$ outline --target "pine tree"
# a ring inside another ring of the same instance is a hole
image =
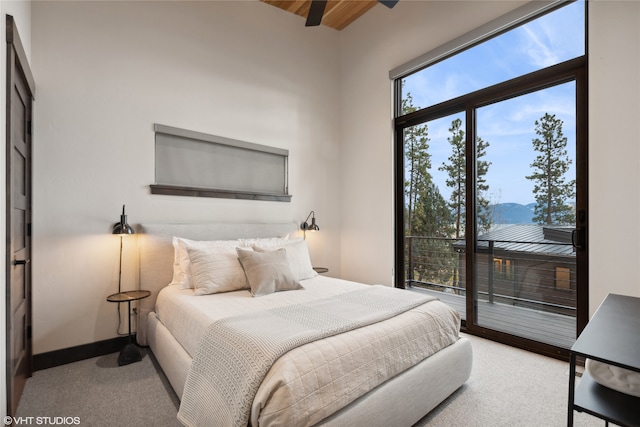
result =
[[[433,181],[430,171],[431,167],[431,157],[429,150],[428,126],[424,124],[408,127],[404,132],[405,158],[408,169],[408,177],[405,181],[405,194],[407,207],[406,230],[407,235],[451,237],[451,222],[450,213],[446,208],[446,201]],[[412,103],[412,96],[408,93],[403,102],[403,115],[417,110]]]
[[[490,205],[490,201],[487,197],[489,186],[486,181],[486,175],[492,162],[480,159],[486,155],[486,151],[490,144],[478,136],[476,139],[476,157],[477,161],[476,172],[476,182],[477,198],[476,202],[477,208],[476,212],[478,225],[478,232],[481,233],[488,232],[493,224],[493,211]]]
[[[408,176],[405,180],[405,195],[407,207],[407,212],[405,220],[405,226],[407,235],[414,235],[414,219],[416,216],[416,206],[418,206],[421,189],[428,185],[432,180],[429,170],[431,166],[431,157],[428,151],[429,147],[428,128],[426,124],[409,127],[405,129],[404,138],[404,150],[406,163],[408,167]],[[407,114],[416,110],[410,93],[402,100],[402,113]]]
[[[575,197],[575,179],[565,183],[565,175],[572,162],[567,153],[567,139],[563,134],[562,128],[563,122],[547,112],[543,117],[535,122],[535,130],[539,137],[532,140],[534,150],[539,153],[531,165],[535,172],[525,178],[535,182],[533,191],[536,202],[533,221],[542,224],[552,225],[575,224],[575,215],[573,209],[567,202]]]
[[[404,134],[404,149],[406,165],[405,190],[405,236],[418,236],[412,242],[412,270],[409,277],[416,275],[415,279],[419,281],[430,281],[436,283],[447,283],[451,278],[452,263],[456,260],[455,255],[442,240],[433,239],[439,237],[450,237],[452,232],[451,219],[451,214],[446,201],[433,181],[430,171],[431,165],[431,157],[429,150],[428,125],[423,124],[406,128]],[[411,95],[407,94],[402,103],[402,113],[407,114],[416,110]]]
[[[449,130],[451,136],[447,138],[452,148],[452,154],[448,159],[450,163],[443,163],[438,169],[447,172],[448,176],[446,183],[448,187],[452,189],[449,206],[453,214],[453,218],[456,238],[464,237],[465,230],[466,178],[467,178],[465,148],[466,148],[465,133],[462,127],[462,119],[454,119]],[[476,177],[477,199],[476,198],[478,225],[481,231],[487,231],[491,227],[492,219],[490,210],[489,201],[485,196],[489,188],[486,182],[486,176],[491,162],[480,160],[485,155],[489,144],[477,136],[476,143],[477,168]]]

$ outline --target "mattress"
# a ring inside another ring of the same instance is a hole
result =
[[[228,317],[292,304],[308,302],[331,295],[336,295],[349,292],[367,285],[321,276],[301,281],[305,292],[281,292],[255,298],[247,291],[228,292],[211,295],[195,296],[192,289],[181,289],[177,286],[167,286],[162,289],[157,298],[156,305],[156,315],[163,324],[191,356],[195,354],[200,338],[206,328],[215,321]]]
[[[251,412],[251,425],[269,425],[274,422],[297,426],[314,425],[389,379],[457,341],[460,322],[457,312],[439,301],[434,300],[386,321],[301,346],[291,351],[276,361],[264,379],[255,397]],[[228,317],[291,304],[303,303],[359,289],[368,285],[319,276],[301,282],[305,290],[284,292],[253,298],[247,290],[204,296],[194,296],[192,290],[182,290],[175,286],[166,287],[159,294],[156,305],[157,316],[190,355],[195,355],[202,335],[211,323]]]

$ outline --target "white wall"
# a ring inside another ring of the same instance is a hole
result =
[[[105,299],[117,290],[119,237],[109,234],[113,223],[118,221],[122,204],[126,204],[129,222],[280,221],[302,222],[313,209],[322,231],[308,236],[313,263],[337,272],[340,264],[339,243],[339,133],[337,32],[327,28],[305,29],[303,19],[259,2],[41,2],[33,3],[33,70],[39,91],[35,106],[34,277],[34,354],[115,337],[117,323],[116,306]],[[154,122],[290,150],[289,169],[290,203],[150,195],[149,185],[154,183]],[[135,287],[137,240],[126,238],[123,289]]]
[[[488,1],[424,2],[401,2],[391,12],[379,6],[342,32],[341,69],[343,122],[341,151],[344,181],[349,183],[342,192],[342,275],[346,278],[368,282],[391,283],[393,263],[392,168],[392,93],[388,76],[390,70],[521,5],[517,2]],[[594,311],[609,292],[640,296],[640,63],[640,1],[589,1],[589,32],[589,110],[590,280],[590,313]]]
[[[31,57],[31,4],[27,1],[10,1],[0,0],[0,33],[4,39],[0,42],[0,99],[4,107],[6,98],[6,40],[5,35],[7,14],[12,15],[16,23],[26,55],[29,61]],[[0,367],[0,383],[4,386],[0,387],[0,401],[4,407],[6,400],[6,358],[6,328],[2,327],[0,331]],[[6,150],[0,149],[0,187],[5,189],[6,179]],[[6,237],[6,201],[3,196],[0,200],[0,234]],[[0,292],[0,315],[3,322],[6,317],[6,305],[5,292]],[[0,115],[0,135],[6,135],[6,124],[5,107]],[[3,243],[0,247],[0,259],[6,259],[6,248]],[[3,290],[6,286],[6,278],[4,270],[0,276],[0,282]]]
[[[590,307],[592,314],[608,293],[640,296],[640,1],[591,1],[589,11],[589,118],[589,154],[590,272]]]
[[[342,192],[342,274],[344,278],[373,283],[392,284],[394,263],[393,242],[393,177],[392,90],[389,71],[520,6],[524,2],[492,1],[400,1],[392,11],[378,5],[341,33],[341,72],[343,123],[342,130],[343,144],[341,148],[344,181],[349,183]]]
[[[491,1],[402,1],[391,11],[378,5],[341,33],[325,28],[304,28],[303,19],[258,2],[41,2],[32,4],[33,71],[37,82],[34,231],[34,352],[39,353],[115,337],[115,307],[104,300],[117,286],[118,239],[108,234],[122,204],[126,202],[130,222],[230,220],[288,220],[301,222],[313,208],[323,231],[309,237],[314,264],[328,266],[335,275],[362,282],[392,284],[393,259],[391,86],[388,71],[517,7],[523,2]],[[640,192],[638,140],[639,2],[595,2],[590,5],[590,82],[591,311],[609,291],[640,296],[638,230]],[[291,203],[261,202],[151,196],[147,186],[153,182],[153,122],[289,149]],[[125,241],[125,289],[135,285],[135,238]],[[625,170],[625,179],[618,178],[618,170]],[[629,126],[617,125],[621,116]]]

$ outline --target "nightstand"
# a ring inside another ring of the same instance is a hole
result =
[[[127,302],[128,304],[128,330],[129,342],[120,352],[118,359],[118,365],[121,366],[136,362],[141,361],[142,357],[137,346],[133,341],[133,337],[131,331],[131,302],[145,298],[151,295],[151,292],[146,290],[134,290],[130,291],[125,291],[110,295],[107,297],[107,301],[116,303]]]

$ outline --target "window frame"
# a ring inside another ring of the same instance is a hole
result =
[[[468,32],[408,62],[390,70],[389,77],[391,81],[396,81],[438,62],[450,57],[509,31],[517,27],[576,1],[577,0],[542,0],[528,3],[479,27]],[[400,109],[395,110],[395,117],[400,115]]]
[[[565,83],[574,81],[576,93],[576,144],[577,150],[575,164],[579,177],[576,192],[578,219],[577,226],[580,236],[576,259],[577,268],[575,275],[577,297],[577,335],[583,330],[588,321],[588,214],[588,143],[588,85],[587,76],[588,54],[588,9],[585,3],[585,54],[579,57],[508,80],[404,115],[400,115],[402,103],[402,75],[398,75],[393,82],[394,92],[394,152],[393,156],[394,178],[394,251],[395,255],[394,272],[394,287],[405,288],[404,217],[404,150],[403,135],[406,128],[458,113],[464,112],[467,161],[467,171],[474,170],[477,160],[475,153],[476,124],[475,110],[481,107]],[[546,344],[531,341],[477,326],[473,321],[475,313],[473,305],[473,270],[475,263],[474,238],[467,238],[465,254],[467,299],[466,316],[471,322],[463,321],[462,326],[467,332],[553,357],[568,358],[568,351]],[[476,236],[475,209],[473,202],[466,206],[466,235]],[[474,200],[477,192],[472,177],[467,180],[466,192],[468,200]],[[568,2],[556,2],[557,7],[563,6]],[[540,17],[541,13],[528,19]]]
[[[396,118],[394,122],[395,131],[394,152],[394,219],[396,236],[402,236],[404,229],[404,205],[404,161],[403,132],[406,128],[464,111],[466,116],[467,160],[467,170],[472,169],[476,161],[473,148],[468,145],[474,143],[475,131],[475,118],[474,109],[572,81],[576,81],[576,117],[586,118],[586,68],[587,60],[586,55],[479,90]],[[404,246],[395,238],[395,287],[404,288]],[[467,206],[467,233],[475,233],[475,221],[469,222],[469,215],[476,216],[472,206]],[[586,140],[586,129],[578,129],[576,138]],[[468,182],[467,196],[475,195],[475,187]],[[400,101],[400,92],[396,90],[396,107]],[[582,158],[577,158],[576,162],[587,162]],[[400,80],[396,80],[396,86],[401,85]]]

